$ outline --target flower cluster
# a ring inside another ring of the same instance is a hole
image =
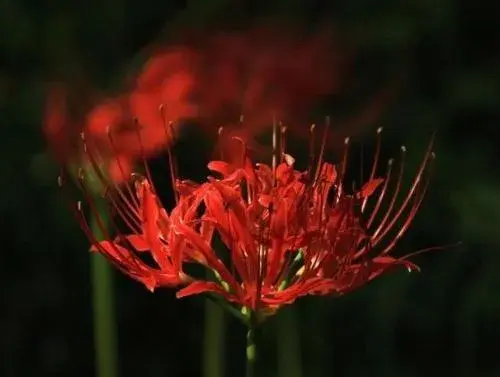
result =
[[[361,188],[349,193],[344,187],[349,145],[348,138],[342,160],[336,165],[324,162],[324,144],[318,156],[312,155],[308,168],[303,171],[296,171],[294,158],[285,152],[285,142],[274,144],[275,153],[271,165],[252,163],[243,140],[235,138],[234,154],[225,160],[210,162],[208,166],[213,175],[201,184],[173,177],[177,198],[176,204],[170,212],[162,206],[150,176],[133,175],[131,183],[124,186],[111,182],[106,199],[129,232],[114,237],[106,233],[106,240],[97,242],[79,206],[77,211],[83,227],[93,244],[92,249],[104,255],[122,271],[151,290],[160,287],[179,287],[177,297],[207,293],[223,299],[240,310],[266,315],[304,295],[341,295],[365,284],[395,266],[401,265],[411,271],[419,268],[405,258],[390,255],[396,243],[407,229],[418,211],[428,185],[429,170],[433,156],[431,143],[408,191],[402,194],[403,163],[395,175],[391,159],[385,177],[376,177],[380,151],[380,128],[377,134],[377,146],[370,176]],[[194,265],[202,266],[209,272],[196,275]],[[82,172],[80,182],[85,191],[85,177]],[[95,207],[89,195],[91,209]]]
[[[285,140],[286,130],[274,124],[272,164],[253,163],[247,150],[255,148],[254,137],[271,125],[273,119],[283,119],[295,132],[308,131],[291,122],[300,122],[318,96],[336,92],[340,87],[340,68],[346,64],[332,49],[331,34],[325,32],[304,38],[290,37],[289,30],[264,27],[258,27],[238,34],[218,34],[202,39],[200,44],[184,44],[156,51],[125,93],[113,97],[96,99],[80,118],[73,120],[64,86],[53,87],[48,98],[45,130],[52,148],[63,165],[68,166],[84,194],[96,221],[90,227],[80,204],[74,209],[95,251],[104,255],[119,269],[151,290],[161,287],[176,287],[178,297],[204,293],[229,303],[239,310],[266,315],[304,295],[343,294],[364,284],[399,264],[411,270],[418,268],[406,259],[390,255],[395,245],[407,229],[418,211],[427,188],[430,163],[433,157],[431,144],[408,192],[402,193],[403,162],[395,175],[392,160],[383,179],[377,176],[380,150],[380,129],[372,169],[368,179],[360,189],[349,192],[345,187],[349,143],[346,139],[344,156],[338,165],[330,164],[324,161],[326,131],[317,157],[312,143],[307,169],[299,171],[292,156],[287,153]],[[179,122],[194,117],[202,123],[225,127],[219,138],[221,160],[210,162],[208,166],[213,175],[201,184],[178,179],[170,147],[174,140]],[[176,198],[176,205],[169,211],[162,206],[145,161],[166,148],[169,154],[171,178]],[[110,231],[95,198],[98,189],[103,189],[116,232]],[[235,130],[231,126],[235,112],[245,115],[243,126]],[[136,174],[138,162],[144,162],[144,175]],[[95,236],[96,228],[105,240]]]

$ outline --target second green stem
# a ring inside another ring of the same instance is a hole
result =
[[[254,377],[255,375],[256,350],[255,337],[255,331],[254,326],[250,325],[247,332],[246,359],[246,377]]]

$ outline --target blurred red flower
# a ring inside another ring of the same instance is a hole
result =
[[[79,164],[92,156],[107,166],[102,170],[111,177],[113,181],[120,182],[128,180],[134,164],[137,160],[151,156],[161,151],[173,141],[175,130],[180,120],[196,115],[195,108],[189,98],[195,85],[194,71],[189,63],[192,55],[188,50],[178,48],[164,51],[148,62],[128,92],[118,97],[101,99],[89,110],[83,119],[75,120],[68,114],[67,90],[61,85],[54,85],[50,87],[47,98],[44,127],[49,143],[59,160],[65,164],[74,163]],[[161,109],[162,104],[167,105]]]
[[[258,149],[254,138],[271,125],[274,119],[284,122],[293,129],[307,114],[318,97],[338,90],[343,56],[334,42],[332,31],[325,29],[305,37],[289,26],[256,26],[243,31],[202,36],[197,43],[186,43],[167,48],[154,49],[145,65],[126,92],[112,98],[94,98],[93,104],[79,120],[68,115],[67,89],[60,85],[51,86],[48,94],[44,130],[57,157],[64,163],[85,158],[91,153],[106,163],[106,171],[114,181],[127,181],[137,158],[154,155],[171,143],[179,121],[189,118],[196,118],[212,132],[214,127],[225,126],[225,136],[218,140],[225,142],[235,136],[244,139],[248,146]],[[89,150],[82,154],[82,135]]]
[[[271,126],[273,119],[284,122],[296,132],[307,131],[303,129],[303,122],[310,114],[311,109],[321,96],[338,92],[340,88],[340,77],[344,68],[346,55],[340,52],[340,48],[334,39],[334,33],[327,27],[313,33],[295,30],[289,25],[267,25],[263,24],[246,31],[231,33],[220,33],[208,39],[202,49],[202,65],[199,72],[197,91],[200,119],[206,119],[207,123],[225,127],[227,133],[229,126],[236,126],[243,114],[239,129],[231,131],[251,145],[255,142],[254,137]]]

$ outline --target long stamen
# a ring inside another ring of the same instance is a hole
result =
[[[405,220],[401,226],[397,234],[392,238],[390,243],[385,248],[381,253],[381,255],[387,254],[392,249],[407,230],[417,213],[422,203],[429,186],[431,174],[430,171],[432,166],[429,166],[427,177],[420,186],[419,189],[420,192],[415,195],[414,200],[415,201]],[[430,163],[435,159],[434,153],[431,157],[432,159]]]
[[[285,158],[286,150],[286,137],[287,127],[282,125],[281,125],[280,131],[281,129],[281,138],[280,143],[281,152],[280,154],[282,162],[284,158]]]
[[[59,187],[68,201],[66,202],[71,204],[69,207],[75,218],[92,244],[97,245],[99,241],[95,237],[83,213],[81,202],[71,198],[64,182],[66,182],[64,178],[65,174],[62,170],[61,173],[58,177],[57,182]],[[93,195],[89,193],[85,183],[83,169],[79,168],[76,179],[81,192],[85,195],[86,201],[90,203],[92,209],[94,208],[93,201],[94,200]],[[112,225],[117,232],[117,237],[122,241],[125,246],[128,242],[121,234],[118,230],[118,227],[111,216],[110,221],[110,225]],[[112,243],[109,244],[114,250],[117,255],[121,255],[122,258],[128,258]],[[126,272],[126,269],[121,261],[115,260],[113,261],[117,264],[121,264],[118,266],[122,271]],[[134,230],[134,226],[128,222],[128,220],[124,215],[124,220],[127,226]],[[100,217],[102,213],[93,211],[97,219],[98,223],[101,221]],[[83,147],[84,152],[88,154],[86,146],[85,144]],[[109,239],[109,233],[103,231],[103,234],[107,234]],[[118,211],[115,205],[111,203],[116,210]],[[136,265],[135,261],[132,262]],[[72,173],[71,176],[75,176]]]
[[[393,227],[407,207],[410,201],[414,196],[417,191],[417,189],[422,182],[422,177],[430,159],[432,158],[433,154],[432,150],[433,142],[431,142],[428,147],[426,154],[424,158],[407,195],[399,209],[388,225],[385,228],[378,236],[374,236],[373,242],[375,246]]]
[[[350,143],[350,139],[351,138],[347,137],[344,140],[344,150],[340,171],[337,177],[337,189],[335,202],[337,205],[342,196],[343,192],[343,183],[346,172],[348,159],[349,147]]]
[[[367,229],[371,228],[371,226],[377,215],[381,207],[384,198],[387,191],[389,182],[390,182],[392,174],[392,170],[394,159],[389,159],[387,165],[387,170],[383,186],[378,196],[377,201],[374,208],[371,212],[371,214],[367,223]]]
[[[109,181],[100,167],[97,160],[99,157],[93,154],[99,152],[93,148],[89,148],[84,133],[82,132],[81,137],[83,145],[83,149],[89,161],[93,171],[99,182],[101,184],[106,188],[107,196],[114,208],[120,212],[120,216],[127,222],[129,220],[132,222],[127,224],[129,226],[132,224],[131,230],[136,230],[139,228],[138,217],[138,203],[134,201],[135,197],[131,191],[129,198],[125,195],[120,187],[112,181]],[[125,205],[129,210],[120,211],[122,205],[118,200],[122,200]],[[81,170],[78,176],[83,176]],[[109,191],[110,187],[114,190]],[[120,165],[117,166],[121,169]]]
[[[179,195],[177,191],[177,184],[175,164],[171,148],[171,144],[168,140],[174,138],[173,128],[171,123],[167,122],[167,119],[165,113],[166,105],[161,104],[159,108],[160,114],[161,115],[164,128],[165,135],[167,140],[167,147],[168,163],[170,172],[170,177],[176,205],[179,201]]]
[[[275,115],[273,115],[273,123],[272,128],[273,126],[272,137],[272,166],[273,180],[272,182],[274,187],[276,183],[276,178],[277,158],[277,123]]]
[[[98,222],[102,222],[101,216],[101,212],[99,211],[95,202],[93,194],[90,191],[86,183],[86,177],[84,171],[80,168],[78,172],[77,179],[79,186],[80,190],[83,194],[85,198],[86,203],[88,203],[91,211],[95,216]],[[117,225],[112,216],[109,220],[115,230],[118,236],[121,234]],[[111,240],[112,238],[106,227],[106,229],[99,229],[105,237],[106,239]],[[80,214],[84,220],[85,218],[83,212],[81,209],[81,203],[80,200],[78,203]],[[127,218],[124,218],[124,220],[133,230],[133,226],[127,223]],[[113,207],[117,207],[112,203]]]
[[[144,168],[146,177],[149,182],[153,192],[153,193],[157,194],[155,189],[150,171],[149,165],[147,161],[142,140],[140,129],[141,127],[138,121],[138,119],[134,119],[135,127],[137,134],[139,144],[141,160]]]
[[[111,240],[112,238],[108,230],[104,225],[99,211],[91,193],[89,192],[85,183],[85,178],[81,169],[80,170],[77,180],[81,191],[85,197],[86,202],[89,204],[91,212],[95,214],[96,222],[100,232],[104,235],[105,239]],[[99,245],[99,240],[97,240],[87,221],[83,212],[81,202],[78,200],[75,210],[76,217],[78,220],[82,228],[93,245]],[[112,242],[110,242],[110,246],[116,254],[121,256],[122,258],[132,262],[138,268],[137,260],[129,255],[122,253],[120,249]],[[118,227],[113,218],[110,218],[110,223],[117,232],[117,236],[121,239],[121,234],[118,230]],[[115,258],[111,258],[123,268],[123,263]]]
[[[329,130],[330,126],[330,118],[328,115],[325,119],[325,124],[320,151],[315,173],[314,182],[317,182],[323,163],[324,153]]]
[[[309,176],[311,175],[314,164],[315,154],[315,124],[312,124],[309,129],[310,133],[309,150],[309,157],[308,170]]]
[[[128,201],[126,197],[121,197],[113,192],[108,190],[106,197],[110,203],[112,208],[130,230],[134,233],[141,233],[141,227],[139,218],[138,209],[134,208],[130,202]],[[83,178],[83,170],[78,174]]]
[[[372,167],[368,181],[372,181],[375,177],[376,170],[378,166],[380,153],[381,145],[381,133],[383,129],[384,128],[380,127],[377,130],[376,148],[375,153],[373,160]],[[368,197],[366,197],[365,199],[364,197],[361,207],[361,213],[364,213],[368,201]]]
[[[385,225],[389,219],[392,214],[397,199],[399,195],[401,189],[402,181],[404,174],[405,161],[406,151],[407,151],[405,146],[401,146],[401,159],[398,177],[397,178],[396,186],[392,195],[389,205],[385,215],[374,232],[372,236],[373,240],[377,239],[379,234],[384,228]]]
[[[246,144],[244,140],[237,136],[234,136],[232,139],[241,143],[241,154],[240,159],[241,163],[241,167],[245,167],[246,162],[247,158],[247,148]],[[251,185],[247,178],[246,180],[245,178],[247,196],[246,200],[248,204],[251,204],[253,199],[253,190]],[[243,191],[243,183],[240,182],[241,190],[242,193]]]
[[[125,187],[129,196],[131,203],[126,200],[125,201],[129,210],[131,210],[137,217],[138,215],[137,208],[139,208],[139,201],[134,192],[128,183],[125,183]],[[115,159],[119,170],[122,177],[127,179],[130,177],[125,177],[125,171],[123,167],[122,163],[118,155]],[[116,149],[112,135],[110,126],[107,129],[107,133],[110,144],[112,148]],[[125,194],[122,191],[119,185],[113,185],[115,190],[118,192],[121,198],[126,198]]]

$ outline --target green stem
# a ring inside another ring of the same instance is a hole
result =
[[[96,377],[117,377],[117,351],[116,340],[115,317],[113,301],[113,279],[111,267],[102,255],[91,252],[91,276],[92,286],[93,308],[94,344],[95,351]],[[94,214],[90,220],[91,228],[97,240],[102,239],[102,230],[98,225],[97,216],[100,214]],[[101,223],[106,226],[105,216],[101,216]]]
[[[224,373],[224,313],[221,307],[209,300],[206,300],[205,307],[205,316],[203,354],[203,377],[222,377]]]
[[[254,377],[255,375],[256,348],[255,339],[255,330],[252,324],[249,324],[247,333],[246,358],[246,377]]]
[[[207,300],[208,300],[219,307],[222,311],[223,313],[226,311],[240,321],[241,323],[246,324],[247,318],[238,310],[233,306],[216,294],[208,293],[206,296]]]
[[[285,308],[279,315],[279,320],[277,324],[278,330],[278,347],[277,351],[278,355],[278,377],[302,377],[302,368],[300,346],[300,342],[297,322],[294,309],[292,308]]]

